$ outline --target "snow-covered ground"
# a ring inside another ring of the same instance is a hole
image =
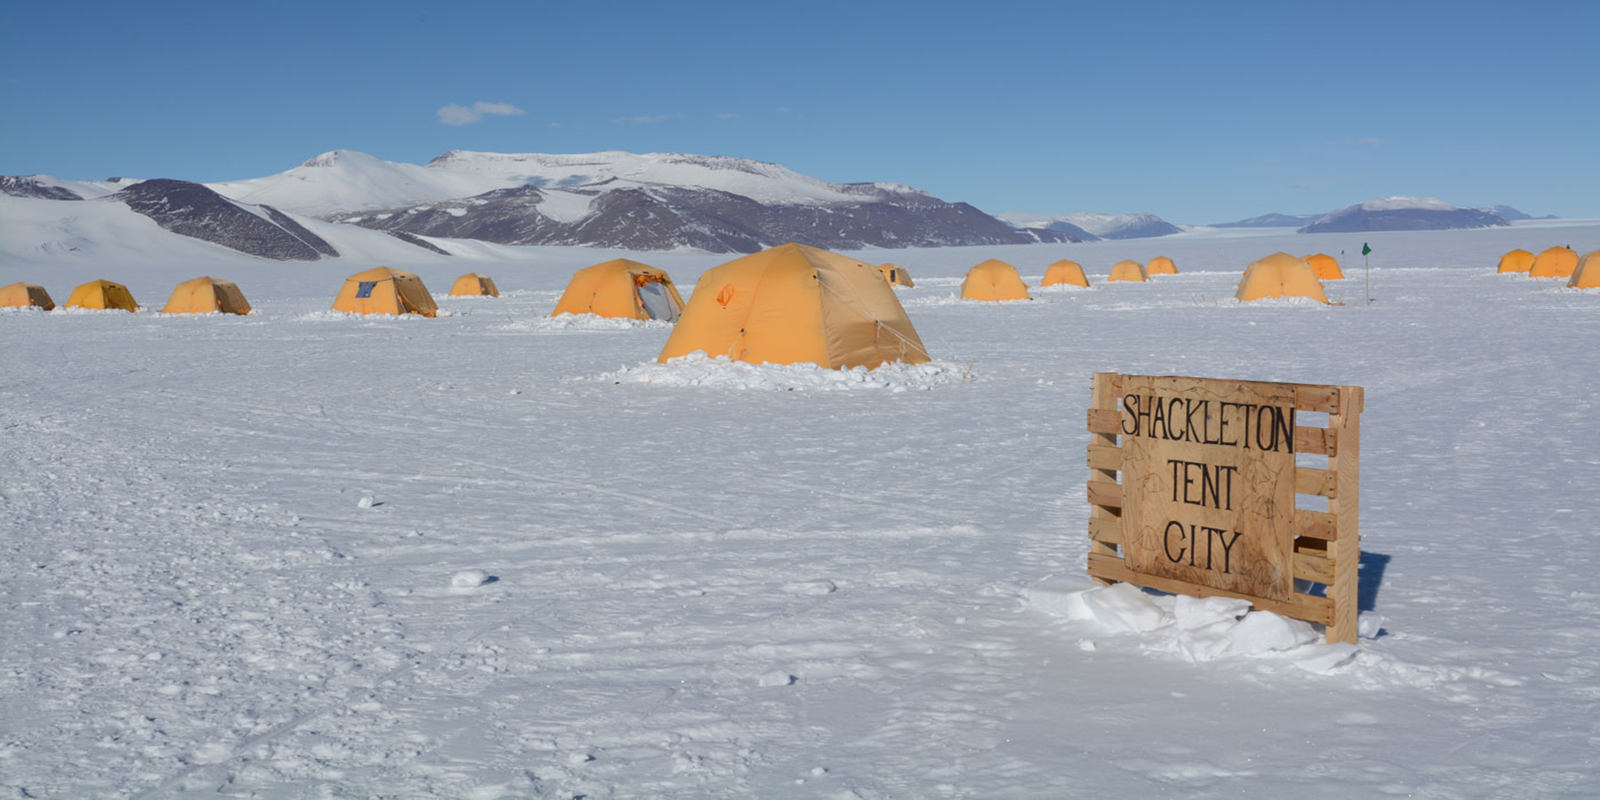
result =
[[[37,281],[62,302],[73,284],[105,276],[157,309],[177,282],[205,272],[237,282],[259,312],[250,318],[90,312],[0,312],[0,786],[13,797],[660,797],[1592,797],[1600,794],[1600,434],[1596,424],[1600,294],[1493,271],[1507,249],[1600,248],[1600,223],[1461,231],[1310,236],[1249,229],[1080,245],[876,251],[863,257],[906,265],[918,286],[900,294],[935,362],[869,376],[693,362],[652,365],[670,330],[663,325],[544,319],[572,271],[616,254],[553,248],[499,248],[410,267],[442,294],[462,271],[490,273],[505,297],[440,300],[441,319],[352,318],[326,311],[343,277],[367,263],[282,264],[250,260],[129,267],[60,262],[0,265],[0,282]],[[1368,394],[1363,424],[1364,641],[1354,659],[1307,644],[1293,626],[1227,608],[1085,588],[1084,418],[1093,371],[1361,384]],[[1231,300],[1244,264],[1278,250],[1338,253],[1348,279],[1328,287],[1342,307]],[[991,256],[1015,263],[1032,282],[1059,257],[1083,262],[1095,289],[1035,291],[1035,301],[985,305],[953,300],[963,269]],[[1112,262],[1166,254],[1184,273],[1143,284],[1102,284]],[[633,254],[670,271],[684,293],[723,256]],[[1363,305],[1362,241],[1373,244],[1372,305]],[[1199,638],[1196,625],[1219,621],[1227,634]]]

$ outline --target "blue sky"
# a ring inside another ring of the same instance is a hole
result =
[[[77,180],[124,176],[216,181],[279,173],[329,149],[354,149],[391,161],[422,163],[451,149],[509,152],[674,151],[769,160],[829,181],[899,181],[994,212],[1151,211],[1177,223],[1217,222],[1270,212],[1313,213],[1388,194],[1433,195],[1463,205],[1506,203],[1531,213],[1600,218],[1600,64],[1593,55],[1600,3],[1472,2],[1298,3],[584,2],[33,2],[0,0],[0,174],[44,173]]]

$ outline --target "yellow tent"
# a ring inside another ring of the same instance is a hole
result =
[[[449,293],[450,296],[486,296],[499,297],[500,294],[492,278],[475,273],[468,273],[457,278],[454,283]]]
[[[1252,263],[1247,269],[1236,290],[1236,299],[1241,302],[1278,297],[1306,297],[1328,304],[1328,300],[1314,270],[1304,260],[1285,253],[1279,252]]]
[[[815,363],[825,368],[876,367],[891,361],[922,363],[930,358],[894,292],[873,266],[824,250],[791,243],[729,261],[704,273],[660,355],[660,363],[697,351],[754,363]]]
[[[204,276],[178,284],[161,313],[203,313],[218,312],[243,315],[248,315],[253,310],[234,282]]]
[[[1131,260],[1124,260],[1114,264],[1107,279],[1108,282],[1120,281],[1143,282],[1148,280],[1148,276],[1143,265]]]
[[[1336,259],[1328,255],[1319,253],[1304,257],[1304,261],[1310,266],[1319,280],[1341,280],[1345,277]]]
[[[1062,260],[1048,265],[1040,286],[1065,285],[1077,286],[1088,288],[1090,284],[1080,264],[1069,260]]]
[[[1529,271],[1530,277],[1543,278],[1569,278],[1577,265],[1578,260],[1577,255],[1574,251],[1566,247],[1557,246],[1546,249],[1538,255]]]
[[[44,288],[36,284],[20,282],[0,288],[0,307],[37,307],[47,311],[55,308],[55,303]]]
[[[421,279],[414,274],[386,267],[378,267],[348,276],[332,306],[332,310],[363,314],[417,314],[428,317],[437,316],[437,306]]]
[[[1567,286],[1571,288],[1583,289],[1600,288],[1600,250],[1595,250],[1584,255],[1573,272]]]
[[[1016,268],[1007,262],[994,259],[989,259],[975,266],[969,270],[961,286],[961,297],[968,300],[991,301],[1026,300],[1031,299],[1026,286]]]
[[[904,267],[891,263],[887,263],[877,266],[880,272],[892,287],[914,288],[914,284],[908,272]]]
[[[670,322],[677,320],[683,312],[684,303],[666,271],[626,259],[617,259],[578,270],[550,315],[589,313],[604,317],[629,318],[642,320],[657,319]]]
[[[125,285],[103,280],[96,280],[76,287],[69,297],[66,307],[73,308],[126,310],[132,312],[136,311],[140,308]]]
[[[1171,258],[1163,256],[1158,256],[1150,261],[1146,266],[1145,271],[1147,276],[1167,274],[1179,274],[1178,270],[1174,262]]]
[[[1527,274],[1531,269],[1535,261],[1535,255],[1527,250],[1515,249],[1503,255],[1500,260],[1497,271],[1499,273],[1516,273]]]

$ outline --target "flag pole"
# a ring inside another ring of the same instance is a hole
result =
[[[1365,271],[1366,294],[1365,305],[1370,306],[1370,255],[1371,249],[1368,243],[1364,243],[1362,252],[1364,257],[1365,265]]]

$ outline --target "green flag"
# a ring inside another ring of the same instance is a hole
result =
[[[1369,255],[1372,251],[1370,247],[1367,243],[1363,243],[1362,255],[1364,256]]]

